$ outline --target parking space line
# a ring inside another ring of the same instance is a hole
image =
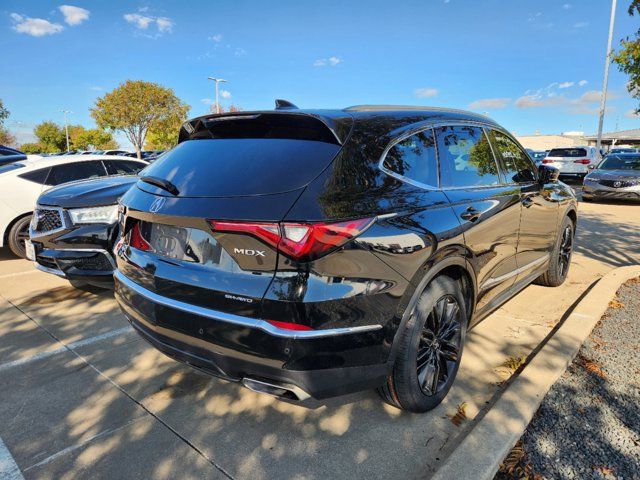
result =
[[[0,275],[0,280],[3,279],[8,278],[25,275],[39,272],[39,270],[35,269],[31,270],[6,274]]]
[[[22,473],[16,463],[13,457],[4,443],[0,437],[0,478],[4,480],[24,480]]]
[[[33,465],[28,467],[23,471],[27,472],[32,469],[42,466],[64,455],[84,447],[95,440],[111,434],[128,427],[141,420],[147,419],[147,416],[143,416],[136,419],[132,420],[121,426],[103,431],[89,438],[83,442],[69,446],[55,453]],[[1,469],[0,473],[2,473]]]
[[[129,326],[114,330],[92,337],[67,344],[63,344],[63,346],[54,350],[47,351],[38,353],[29,357],[24,358],[2,364],[0,364],[0,372],[46,358],[71,350],[98,342],[133,331],[132,327]]]

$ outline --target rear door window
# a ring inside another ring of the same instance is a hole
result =
[[[489,135],[498,155],[501,157],[503,170],[506,178],[506,183],[528,183],[536,181],[535,167],[530,157],[512,140],[508,136],[501,132],[493,130],[489,130]]]
[[[103,165],[100,161],[81,161],[52,167],[49,175],[46,181],[47,185],[57,185],[73,181],[101,177],[107,175]]]
[[[105,160],[103,162],[109,175],[129,175],[137,173],[144,168],[147,164],[140,162],[120,160]]]
[[[499,171],[488,140],[482,128],[471,126],[446,126],[436,128],[437,142],[441,173],[441,187],[468,187],[493,186],[501,183]]]
[[[438,183],[437,179],[438,175],[435,142],[432,130],[429,129],[410,136],[396,143],[387,153],[383,162],[383,167],[387,170],[396,174],[406,179],[414,181],[423,185],[437,187]]]
[[[29,172],[19,175],[19,177],[39,184],[45,184],[50,168],[43,168]]]

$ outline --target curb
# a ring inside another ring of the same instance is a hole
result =
[[[614,269],[601,278],[576,306],[566,319],[505,390],[493,406],[474,426],[433,475],[431,480],[469,479],[492,480],[498,470],[501,463],[513,446],[522,435],[546,394],[573,360],[582,344],[605,312],[610,301],[623,283],[632,278],[640,276],[640,266],[629,266]]]

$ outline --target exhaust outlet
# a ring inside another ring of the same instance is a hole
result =
[[[242,385],[251,390],[258,393],[261,393],[276,397],[297,401],[305,400],[311,396],[299,387],[290,384],[282,383],[277,383],[254,379],[245,376],[242,380]]]

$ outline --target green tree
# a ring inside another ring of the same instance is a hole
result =
[[[4,106],[2,99],[0,99],[0,127],[4,126],[4,121],[9,117],[10,113]]]
[[[38,139],[42,149],[41,151],[45,153],[54,153],[66,150],[66,134],[64,128],[52,121],[45,121],[35,126],[34,133]]]
[[[14,145],[16,140],[14,136],[4,127],[5,120],[9,117],[10,113],[4,106],[2,99],[0,99],[0,145]]]
[[[42,145],[38,143],[25,143],[20,146],[20,150],[28,154],[34,154],[41,153],[43,152]]]
[[[164,119],[153,122],[149,128],[145,145],[145,149],[150,150],[165,150],[173,148],[177,144],[179,131],[181,126],[187,118],[188,112],[190,107],[185,104],[179,106],[173,114]]]
[[[629,76],[629,80],[627,84],[627,88],[632,97],[640,101],[640,28],[634,35],[634,37],[627,37],[620,42],[620,49],[614,53],[613,62],[617,64],[618,69]],[[633,0],[628,10],[629,15],[633,16],[636,14],[640,15],[640,0]],[[640,102],[635,111],[640,115]]]
[[[113,134],[105,130],[96,128],[94,129],[87,129],[80,132],[74,141],[74,148],[85,150],[89,150],[93,149],[98,150],[118,149],[118,145],[113,136]]]
[[[134,146],[139,158],[141,158],[141,151],[145,143],[148,132],[151,126],[168,120],[186,105],[174,94],[173,90],[151,82],[128,80],[112,91],[97,99],[95,106],[91,111],[92,116],[100,128],[123,132],[127,138]]]

